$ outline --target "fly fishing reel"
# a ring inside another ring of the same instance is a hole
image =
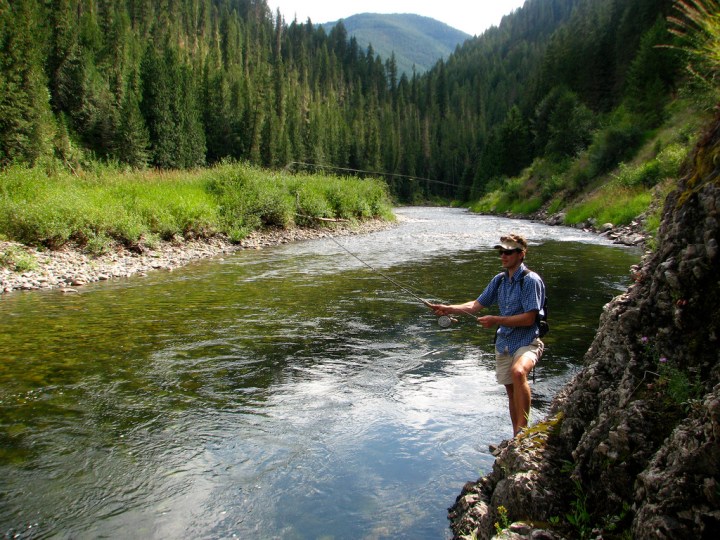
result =
[[[438,325],[442,328],[448,328],[454,323],[458,322],[457,319],[451,317],[447,315],[443,315],[439,317],[438,317],[437,321]]]

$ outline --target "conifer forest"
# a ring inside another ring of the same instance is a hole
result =
[[[392,191],[401,201],[433,196],[465,201],[482,196],[502,179],[515,176],[539,158],[561,164],[598,141],[598,130],[604,129],[602,149],[590,155],[587,169],[596,174],[609,170],[641,144],[645,132],[659,126],[685,72],[680,53],[670,45],[675,38],[667,29],[673,0],[532,0],[478,37],[469,40],[423,75],[400,75],[393,59],[376,56],[371,46],[363,50],[340,23],[327,33],[311,21],[289,21],[280,13],[272,13],[265,0],[0,0],[0,165],[55,160],[72,169],[98,162],[120,163],[134,168],[190,169],[229,160],[275,169],[298,163],[386,173]]]

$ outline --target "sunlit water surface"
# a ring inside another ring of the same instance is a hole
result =
[[[532,241],[527,263],[547,280],[552,329],[533,387],[533,419],[541,419],[556,391],[577,371],[595,331],[602,306],[629,284],[629,267],[639,260],[640,253],[573,229],[474,215],[455,208],[402,208],[398,227],[368,235],[309,241],[193,264],[179,271],[86,286],[75,296],[55,291],[7,294],[0,298],[0,532],[9,538],[131,538],[434,539],[450,537],[446,513],[465,482],[485,474],[493,463],[487,447],[512,435],[504,391],[494,380],[492,334],[465,318],[449,329],[441,329],[428,309],[390,280],[433,300],[466,301],[476,297],[501,266],[492,246],[501,233],[518,231]]]

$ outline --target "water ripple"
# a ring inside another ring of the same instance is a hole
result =
[[[188,266],[176,272],[96,285],[73,297],[52,294],[18,295],[0,305],[0,495],[0,530],[5,536],[81,538],[117,537],[119,530],[143,538],[437,538],[448,537],[446,511],[464,483],[490,468],[493,459],[486,446],[510,435],[505,390],[495,383],[492,335],[467,317],[448,329],[440,329],[434,316],[415,298],[326,239],[283,246]],[[514,220],[476,216],[460,209],[400,208],[401,224],[392,230],[338,239],[347,249],[394,280],[435,299],[462,301],[475,297],[500,264],[492,248],[499,231],[518,230],[531,238],[529,264],[545,276],[554,311],[546,356],[536,370],[534,417],[546,410],[557,388],[569,379],[592,338],[601,307],[622,288],[637,254],[580,231]]]

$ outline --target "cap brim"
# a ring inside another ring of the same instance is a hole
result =
[[[494,246],[494,249],[505,250],[514,250],[516,249],[521,250],[523,249],[520,245],[516,244],[509,244],[505,243],[507,244],[498,244]]]

